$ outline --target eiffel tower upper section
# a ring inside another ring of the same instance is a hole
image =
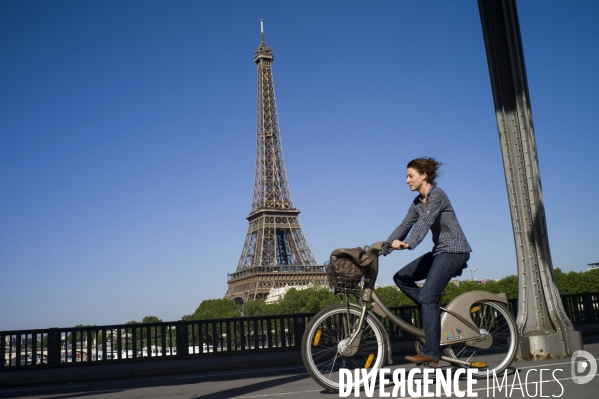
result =
[[[254,61],[257,67],[258,79],[256,169],[252,207],[251,213],[247,216],[249,226],[241,256],[235,273],[228,275],[229,288],[224,298],[247,300],[265,298],[271,289],[286,285],[305,285],[311,283],[325,283],[326,279],[321,266],[318,266],[305,238],[298,220],[299,211],[294,207],[287,179],[279,128],[272,71],[272,65],[274,58],[272,50],[264,41],[264,34],[262,29],[260,45],[255,52]],[[286,272],[283,279],[281,272]]]
[[[272,71],[272,64],[274,57],[271,48],[264,42],[264,35],[262,31],[262,40],[255,54],[254,60],[257,65],[258,73],[257,122],[256,172],[252,208],[252,214],[268,209],[287,210],[294,210],[287,179],[279,128]]]

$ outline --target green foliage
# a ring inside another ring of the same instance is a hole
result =
[[[158,323],[162,322],[162,319],[161,319],[156,316],[146,316],[142,319],[141,323]]]
[[[595,292],[599,291],[599,270],[597,269],[590,270],[583,272],[576,272],[572,271],[566,274],[562,272],[559,268],[555,268],[554,274],[560,294],[569,294],[589,292]]]
[[[508,298],[516,298],[518,294],[518,280],[517,276],[513,275],[512,276],[508,276],[496,282],[494,281],[487,281],[486,284],[481,284],[476,281],[464,281],[460,282],[459,286],[452,283],[448,284],[443,293],[442,303],[448,303],[456,297],[461,294],[469,291],[478,290],[494,293],[506,293]]]
[[[510,275],[501,279],[497,284],[498,286],[497,293],[502,292],[506,293],[507,297],[511,299],[512,298],[518,298],[518,276],[514,275]]]
[[[485,284],[480,284],[471,281],[461,282],[459,287],[453,284],[449,284],[446,288],[443,295],[443,302],[447,303],[461,293],[473,290],[481,290],[494,293],[505,293],[509,299],[518,298],[518,288],[519,280],[517,275],[510,275],[498,281],[489,281]],[[562,272],[558,267],[554,271],[555,282],[561,294],[570,294],[599,291],[599,270],[591,270],[583,272],[570,272],[566,274]]]
[[[335,295],[325,286],[318,286],[300,290],[291,288],[278,303],[267,304],[262,300],[248,301],[241,307],[231,300],[223,299],[204,300],[192,315],[183,316],[183,320],[189,320],[229,318],[244,316],[262,316],[282,314],[307,313],[315,313],[327,306],[344,302],[341,295]],[[447,303],[462,293],[474,290],[481,290],[494,293],[505,293],[509,299],[518,297],[518,276],[510,275],[498,281],[487,281],[485,285],[474,281],[462,281],[459,286],[452,283],[448,284],[443,293],[442,303]],[[584,272],[570,272],[566,274],[556,267],[554,274],[560,294],[567,294],[599,291],[599,270],[592,270]],[[377,293],[388,307],[411,306],[415,303],[394,286],[390,286],[375,289]],[[145,320],[155,316],[147,316],[141,322],[157,322]],[[126,324],[133,324],[138,322],[131,321]]]
[[[481,284],[475,281],[463,281],[458,285],[452,283],[448,284],[444,290],[442,298],[442,303],[448,303],[460,294],[470,291],[477,290],[481,290],[494,293],[504,292],[510,298],[515,298],[518,294],[518,280],[517,276],[509,276],[497,282],[493,281],[489,281],[485,284]],[[414,302],[394,286],[389,286],[376,289],[378,295],[388,307],[413,306]]]
[[[256,316],[275,315],[280,314],[280,303],[268,304],[263,300],[254,300],[252,301],[248,301],[243,305],[242,312],[243,316]]]
[[[394,286],[386,286],[388,287],[377,288],[376,291],[379,296],[388,307],[409,306],[413,306],[415,303],[408,297]]]
[[[201,303],[194,313],[190,315],[183,316],[182,320],[197,320],[210,319],[229,318],[240,317],[241,313],[238,305],[234,301],[227,299],[211,299],[202,301]]]
[[[554,272],[554,276],[556,283],[557,286],[561,295],[566,293],[567,279],[566,274],[560,269],[555,267]]]
[[[132,325],[144,323],[158,323],[162,322],[162,319],[156,316],[145,316],[140,322],[133,320],[131,320],[125,323],[127,325]]]
[[[294,288],[289,289],[282,299],[276,303],[268,304],[263,300],[259,300],[247,301],[240,307],[232,301],[224,299],[207,300],[202,302],[194,314],[183,316],[183,320],[193,320],[215,318],[223,318],[245,316],[262,316],[283,314],[306,313],[315,313],[327,306],[334,304],[341,303],[342,299],[339,295],[333,295],[329,288],[324,286],[317,286],[301,290]]]
[[[504,292],[510,298],[516,298],[518,294],[518,280],[517,276],[513,275],[504,278],[498,281],[487,281],[485,285],[475,281],[461,281],[459,285],[451,283],[447,285],[443,292],[442,303],[448,303],[460,294],[470,291],[477,290],[481,290],[494,293],[499,293]],[[414,302],[394,286],[389,286],[376,289],[377,293],[388,307],[409,306],[413,306]]]
[[[595,270],[590,270],[586,272],[583,273],[585,273],[584,280],[583,292],[595,292],[599,291],[599,269],[593,269]]]
[[[294,288],[289,289],[280,303],[281,314],[308,313],[315,313],[327,306],[343,302],[341,296],[333,294],[328,287],[321,286],[298,290]]]
[[[449,302],[454,298],[461,294],[461,293],[465,292],[463,285],[465,284],[461,283],[459,287],[458,285],[451,283],[449,283],[445,288],[442,295],[442,300],[440,301],[444,304]]]

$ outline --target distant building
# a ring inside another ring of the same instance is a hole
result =
[[[268,305],[279,301],[283,299],[284,295],[292,288],[299,290],[303,290],[309,288],[316,287],[325,288],[331,290],[330,286],[326,285],[322,285],[310,283],[309,284],[300,286],[298,285],[287,285],[283,287],[271,288],[269,293],[265,301]],[[378,283],[375,283],[375,289],[379,288]]]
[[[283,287],[272,287],[265,301],[268,304],[277,302],[282,299],[289,289],[294,288],[298,290],[302,290],[316,286],[312,283],[308,283],[310,284],[300,286],[298,285],[286,285]]]
[[[588,270],[590,270],[599,269],[599,262],[595,263],[588,264]]]

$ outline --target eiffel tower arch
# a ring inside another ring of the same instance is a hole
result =
[[[273,55],[271,47],[267,46],[264,40],[264,33],[261,19],[261,42],[255,53],[254,61],[257,67],[258,80],[256,169],[253,200],[251,213],[247,217],[249,225],[240,259],[236,271],[228,275],[228,290],[224,297],[239,302],[266,298],[272,288],[278,288],[286,286],[302,286],[310,284],[327,284],[326,274],[323,266],[319,265],[313,255],[301,228],[298,217],[300,211],[295,208],[292,200],[287,178],[278,123],[272,69]]]

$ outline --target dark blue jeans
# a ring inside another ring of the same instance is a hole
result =
[[[435,256],[430,252],[408,264],[394,275],[394,280],[399,289],[421,307],[426,343],[420,352],[434,359],[439,359],[441,355],[440,338],[440,329],[439,308],[443,291],[453,276],[457,274],[469,259],[470,253],[440,253]],[[423,279],[427,279],[421,289],[415,282]]]

